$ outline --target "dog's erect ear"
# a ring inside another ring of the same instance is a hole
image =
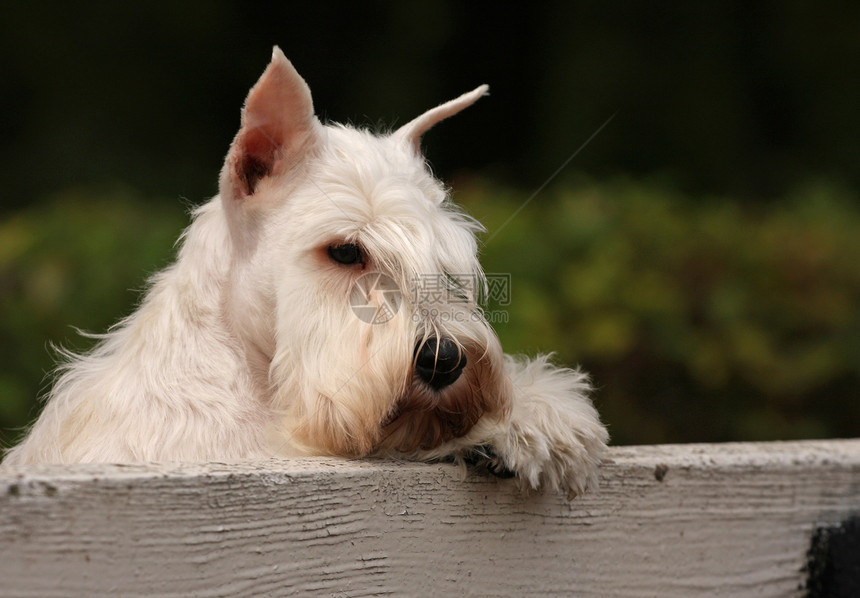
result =
[[[304,154],[314,143],[320,125],[314,115],[311,93],[308,86],[279,48],[275,45],[270,64],[249,93],[242,111],[241,126],[230,148],[221,177],[221,196],[239,200],[254,194],[259,182],[266,177],[284,173],[299,162]]]
[[[394,132],[392,137],[403,139],[412,145],[416,153],[420,153],[420,141],[423,134],[439,122],[461,111],[471,105],[484,95],[488,95],[489,85],[482,85],[474,90],[438,106],[407,123]]]

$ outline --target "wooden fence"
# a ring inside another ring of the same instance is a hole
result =
[[[850,573],[860,556],[844,550],[837,554],[837,581],[821,578],[832,573],[827,541],[811,552],[813,540],[860,514],[860,439],[782,443],[616,447],[603,467],[599,490],[569,502],[560,495],[521,494],[510,480],[467,475],[450,465],[326,459],[274,460],[242,464],[181,464],[42,466],[0,474],[0,597],[132,596],[500,596],[679,597],[702,596],[822,596],[860,581]],[[811,572],[819,577],[807,588]]]

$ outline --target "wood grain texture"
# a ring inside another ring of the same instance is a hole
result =
[[[47,466],[0,473],[0,597],[100,596],[406,596],[678,596],[802,596],[806,555],[814,529],[860,512],[860,440],[785,443],[659,446],[614,448],[602,470],[600,490],[570,502],[557,495],[522,495],[511,481],[463,475],[455,466],[327,459],[277,460],[239,464],[180,464]]]

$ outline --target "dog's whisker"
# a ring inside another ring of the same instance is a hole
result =
[[[580,152],[584,150],[601,131],[614,119],[618,112],[614,113],[595,130],[536,190],[493,232],[487,238],[484,242],[485,245],[489,244],[520,212],[548,186],[568,165]]]
[[[306,178],[334,207],[338,209],[345,218],[349,218],[347,214],[336,201],[317,184],[313,177],[309,175],[306,169],[303,169],[303,172]]]

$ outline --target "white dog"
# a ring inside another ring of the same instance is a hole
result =
[[[433,125],[472,104],[487,92],[486,85],[429,111],[386,136],[343,126],[322,124],[315,118],[309,88],[277,46],[269,65],[246,99],[240,126],[220,176],[220,194],[197,210],[183,237],[176,263],[155,276],[139,310],[110,330],[89,354],[71,357],[61,369],[41,415],[24,441],[7,452],[4,467],[35,463],[233,460],[278,456],[323,455],[351,456],[390,455],[422,460],[480,457],[496,472],[515,474],[523,485],[580,493],[596,481],[596,471],[608,437],[589,399],[586,374],[549,365],[545,356],[533,360],[506,356],[477,304],[484,276],[477,259],[475,233],[482,227],[453,206],[439,182],[430,175],[419,149],[420,137]],[[443,285],[445,293],[423,291],[421,280]]]

